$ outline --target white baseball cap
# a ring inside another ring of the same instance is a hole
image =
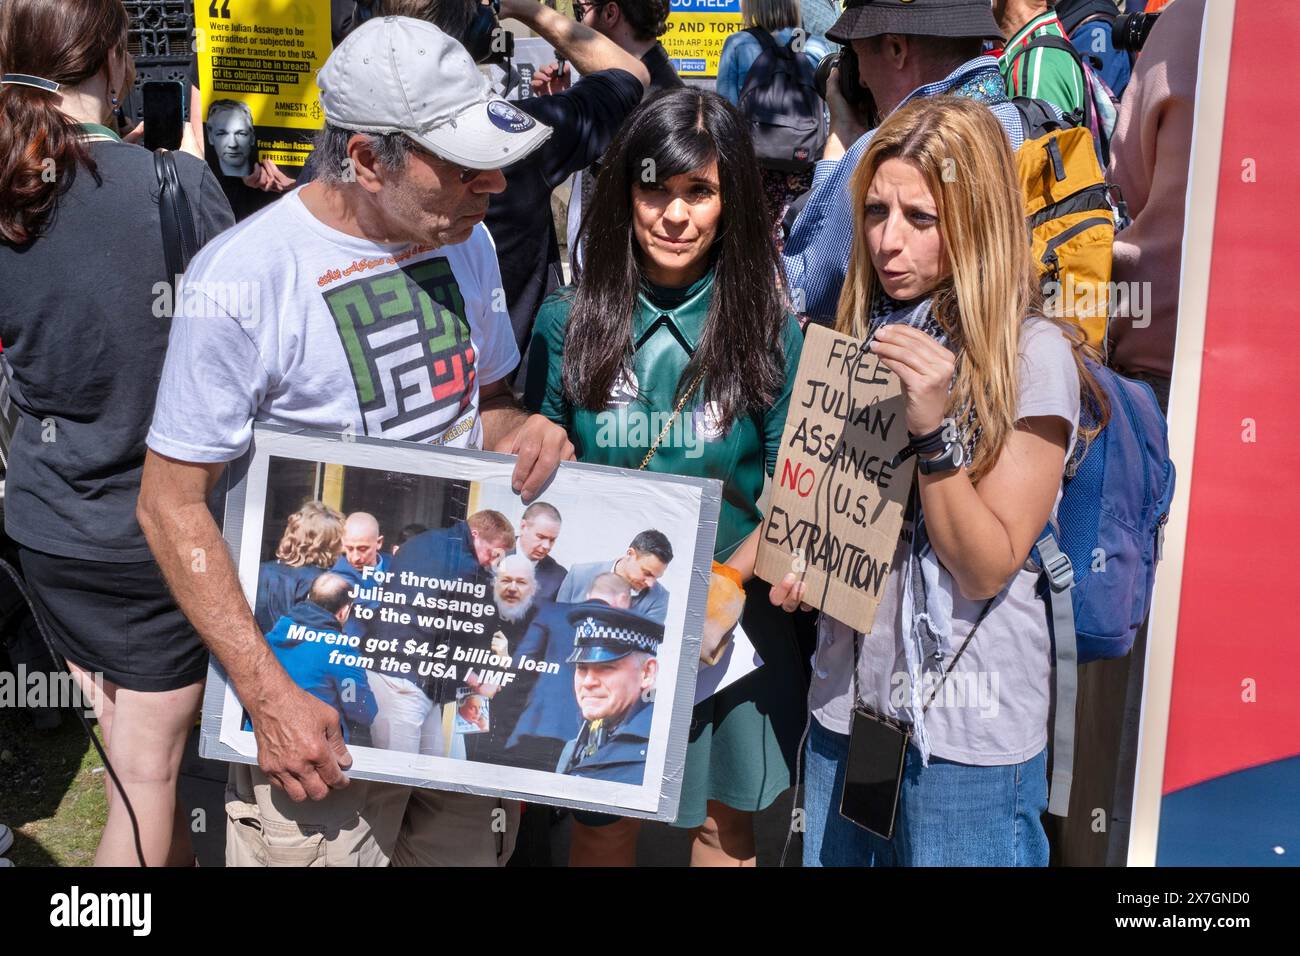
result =
[[[325,116],[330,124],[358,132],[403,133],[443,159],[474,169],[495,169],[514,163],[541,145],[553,131],[505,100],[492,94],[487,80],[460,44],[429,22],[405,17],[371,18],[345,38],[320,69],[317,80]]]

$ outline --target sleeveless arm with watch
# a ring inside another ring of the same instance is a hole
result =
[[[965,447],[960,440],[947,441],[945,437],[946,423],[923,435],[918,436],[909,431],[909,443],[897,456],[895,465],[916,454],[918,471],[923,475],[940,474],[955,471],[963,467],[966,463]]]
[[[954,354],[922,331],[902,325],[888,325],[878,331],[869,347],[900,377],[907,400],[907,428],[929,451],[920,453],[918,485],[930,543],[967,600],[984,600],[998,593],[1024,563],[1038,535],[1045,526],[1059,492],[1070,433],[1070,422],[1056,415],[1031,415],[1020,418],[1007,436],[995,463],[974,485],[964,464],[952,467],[942,432],[954,366]]]

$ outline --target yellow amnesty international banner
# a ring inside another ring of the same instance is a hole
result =
[[[290,172],[301,166],[311,150],[311,138],[324,122],[315,75],[331,52],[330,0],[195,0],[195,32],[209,162],[225,176],[246,176],[260,159],[268,159]]]
[[[680,77],[713,78],[717,76],[719,58],[724,43],[730,35],[743,29],[740,0],[672,0],[667,32],[660,38]]]

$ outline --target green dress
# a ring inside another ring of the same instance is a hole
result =
[[[677,826],[694,828],[704,822],[710,798],[743,811],[760,811],[794,783],[797,749],[806,718],[804,663],[799,654],[791,617],[770,605],[767,585],[755,577],[749,585],[742,623],[764,663],[758,670],[696,706],[693,713]],[[561,289],[547,299],[537,314],[529,362],[526,404],[566,429],[580,461],[637,469],[662,426],[662,416],[654,432],[628,424],[627,415],[638,412],[654,422],[654,413],[670,414],[676,406],[675,394],[680,376],[701,337],[714,288],[711,272],[684,290],[643,285],[633,321],[635,390],[640,398],[611,404],[623,441],[609,441],[610,416],[570,405],[562,390],[562,358],[573,289]],[[724,483],[714,558],[724,561],[762,520],[757,504],[766,476],[774,472],[792,384],[802,348],[802,333],[793,317],[788,318],[782,341],[787,380],[773,407],[737,420],[725,434],[719,434],[702,404],[703,387],[697,390],[681,413],[683,419],[696,422],[696,434],[708,440],[691,444],[664,441],[647,467],[648,471],[719,479]]]

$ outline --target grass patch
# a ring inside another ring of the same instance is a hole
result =
[[[10,826],[16,837],[8,856],[17,866],[89,866],[92,862],[106,818],[104,779],[100,757],[87,739],[80,721],[71,710],[64,710],[62,725],[53,731],[35,731],[22,710],[0,709],[0,821]]]

